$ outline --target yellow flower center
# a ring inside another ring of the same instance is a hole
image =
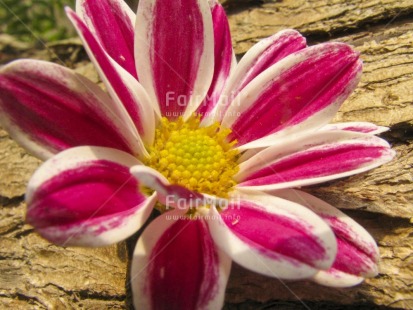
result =
[[[232,178],[239,170],[237,160],[240,153],[232,148],[236,141],[228,143],[226,139],[232,130],[219,128],[218,122],[208,127],[200,127],[200,121],[199,117],[192,117],[185,122],[180,118],[174,121],[170,121],[165,118],[162,119],[160,125],[156,130],[155,139],[153,146],[149,148],[149,158],[144,160],[144,164],[155,169],[161,173],[169,180],[171,184],[177,184],[198,192],[223,197],[228,197],[228,194],[236,183]]]

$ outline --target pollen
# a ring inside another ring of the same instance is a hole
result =
[[[226,198],[228,194],[236,184],[232,177],[239,171],[237,160],[239,157],[239,152],[233,148],[237,141],[228,142],[227,139],[232,130],[220,128],[218,122],[206,127],[200,127],[200,117],[194,116],[185,121],[181,118],[171,121],[163,117],[156,131],[154,144],[149,149],[149,157],[143,162],[148,166],[152,167],[161,173],[173,184],[184,186],[194,191]]]

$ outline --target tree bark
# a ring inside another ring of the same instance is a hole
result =
[[[413,216],[413,178],[412,174],[413,110],[413,0],[354,1],[296,0],[270,1],[245,0],[241,1],[222,1],[229,15],[235,50],[239,57],[258,40],[286,28],[296,28],[306,35],[310,44],[332,40],[349,43],[359,51],[364,62],[364,72],[358,88],[342,107],[334,121],[368,121],[391,128],[381,136],[392,144],[398,155],[392,162],[367,173],[325,184],[303,189],[342,209],[368,230],[379,244],[381,256],[379,276],[353,288],[344,289],[326,288],[306,281],[286,282],[252,273],[238,266],[233,267],[226,295],[226,309],[346,309],[362,308],[369,309],[382,307],[413,309],[413,229],[411,223]],[[27,181],[40,163],[17,145],[4,130],[0,131],[0,308],[31,309],[126,309],[131,307],[128,273],[130,254],[137,236],[124,243],[99,249],[63,248],[51,244],[41,238],[24,220],[25,209],[24,196]],[[89,63],[84,61],[84,52],[77,40],[55,44],[47,50],[36,51],[8,42],[0,37],[0,53],[2,62],[26,56],[52,60],[63,54],[67,64],[97,82],[98,78]]]

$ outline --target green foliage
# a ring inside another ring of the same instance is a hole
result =
[[[68,21],[64,13],[64,6],[68,5],[74,7],[74,0],[0,0],[0,29],[2,33],[6,33],[14,36],[23,41],[52,41],[66,38],[75,34],[73,28]]]

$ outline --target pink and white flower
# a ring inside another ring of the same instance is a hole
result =
[[[358,53],[344,43],[328,43],[307,47],[305,39],[295,30],[285,30],[259,42],[237,63],[232,48],[227,18],[221,5],[216,0],[140,0],[136,17],[122,0],[77,0],[75,12],[67,8],[68,16],[76,28],[106,87],[107,93],[84,77],[56,64],[32,60],[18,60],[0,69],[0,122],[21,145],[40,158],[47,160],[30,179],[27,192],[27,219],[44,238],[61,245],[102,246],[126,239],[142,227],[157,203],[162,213],[143,232],[136,247],[131,272],[135,307],[145,309],[216,309],[222,306],[232,260],[253,271],[282,279],[311,279],[321,284],[335,286],[351,286],[377,273],[378,250],[373,238],[360,226],[341,212],[315,197],[293,188],[320,183],[364,172],[389,161],[395,156],[388,143],[373,135],[387,129],[369,123],[327,124],[357,85],[362,66]]]

